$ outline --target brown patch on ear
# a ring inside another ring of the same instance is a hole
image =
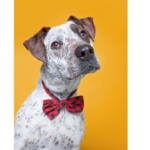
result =
[[[85,28],[88,33],[90,37],[94,42],[95,40],[95,35],[96,31],[95,26],[93,22],[93,18],[92,17],[82,18],[84,19],[79,19],[74,16],[70,16],[68,20],[66,21],[72,21],[78,25],[84,28],[84,30]]]
[[[93,19],[92,17],[86,17],[88,18],[79,19],[82,21],[84,28],[88,31],[90,36],[93,41],[95,41],[95,37],[96,29],[94,24]]]
[[[84,28],[83,24],[82,23],[79,19],[74,16],[70,16],[68,20],[66,21],[72,21],[76,24]]]
[[[43,27],[40,31],[28,40],[26,40],[23,44],[26,48],[26,49],[30,50],[31,54],[36,58],[41,61],[45,63],[47,62],[46,49],[43,39],[44,39],[47,33],[50,29],[50,27]]]

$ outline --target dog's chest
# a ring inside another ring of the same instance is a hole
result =
[[[15,136],[16,142],[20,142],[20,144],[17,143],[16,145],[24,149],[30,149],[30,148],[34,149],[41,148],[54,150],[59,149],[70,149],[77,146],[81,143],[84,133],[84,123],[85,119],[84,117],[84,113],[73,114],[68,112],[66,108],[62,108],[58,116],[57,116],[52,120],[49,119],[47,115],[43,113],[42,107],[43,105],[42,100],[50,98],[43,94],[37,93],[39,91],[35,90],[28,98],[18,112],[16,117],[15,132]]]

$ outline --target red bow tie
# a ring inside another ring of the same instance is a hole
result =
[[[76,91],[76,90],[72,92],[68,98],[64,100],[60,100],[49,91],[45,86],[44,82],[42,80],[42,84],[45,91],[52,99],[49,99],[43,100],[43,108],[42,108],[45,114],[48,114],[49,119],[51,119],[51,120],[59,114],[61,108],[66,107],[66,108],[69,112],[76,113],[81,113],[83,109],[84,105],[83,96],[71,97]]]

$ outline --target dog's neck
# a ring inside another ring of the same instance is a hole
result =
[[[73,80],[69,80],[64,78],[60,76],[55,76],[48,72],[48,70],[46,66],[46,64],[43,64],[40,70],[41,77],[41,80],[45,81],[44,82],[46,87],[57,97],[61,100],[66,99],[70,94],[72,92],[76,89],[78,89],[79,84],[81,79],[81,77],[77,79]]]

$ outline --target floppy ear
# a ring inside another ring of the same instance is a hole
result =
[[[46,63],[47,59],[46,52],[46,48],[44,43],[44,39],[47,33],[50,29],[49,27],[43,27],[40,31],[28,40],[26,40],[23,44],[26,48],[27,49],[29,50],[34,57],[43,62]]]
[[[96,29],[94,24],[93,19],[94,18],[90,17],[79,19],[73,16],[70,16],[68,20],[66,21],[72,21],[82,27],[86,29],[90,37],[94,42],[95,40]]]
[[[83,24],[84,28],[88,31],[92,40],[95,41],[95,39],[96,29],[94,24],[93,19],[92,17],[88,17],[86,18],[80,19]]]

